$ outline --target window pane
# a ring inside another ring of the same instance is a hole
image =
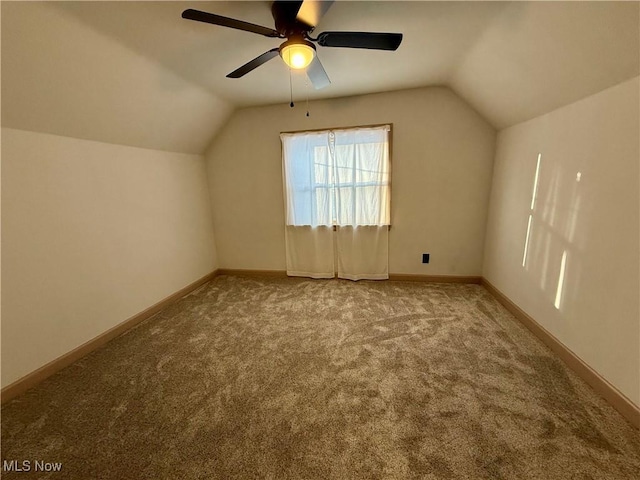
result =
[[[331,166],[329,155],[329,147],[314,147],[314,162],[315,184],[329,185],[332,177]]]
[[[359,145],[360,154],[356,157],[356,183],[369,183],[373,182],[380,183],[388,183],[389,172],[387,168],[388,162],[386,158],[384,144],[378,143],[374,144]]]
[[[333,225],[333,215],[332,200],[333,196],[332,191],[333,189],[329,187],[324,187],[315,189],[315,199],[314,218],[311,224],[314,225]]]
[[[388,202],[388,187],[370,186],[365,187],[359,187],[355,189],[355,220],[357,225],[380,225],[389,224],[388,215],[388,209],[385,207]]]
[[[335,150],[336,181],[338,184],[353,183],[354,181],[353,173],[354,165],[354,161],[355,145],[336,145]]]
[[[288,225],[389,225],[390,197],[390,172],[388,134],[389,126],[361,128],[319,132],[305,132],[297,134],[282,134],[286,205],[287,209],[286,220]]]
[[[336,188],[336,202],[337,216],[336,221],[338,225],[355,225],[354,220],[354,197],[353,193],[354,189],[351,187],[345,187],[341,188]]]

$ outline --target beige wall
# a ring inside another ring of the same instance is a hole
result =
[[[392,168],[392,229],[390,233],[389,269],[391,273],[462,275],[481,275],[483,246],[494,150],[495,130],[448,88],[424,88],[419,89],[311,102],[311,117],[305,117],[305,104],[301,100],[293,110],[286,104],[237,110],[222,130],[206,155],[212,199],[214,223],[220,266],[224,268],[285,270],[285,257],[280,132],[343,126],[393,123]],[[421,265],[421,253],[431,253],[431,264]]]
[[[640,406],[639,216],[639,139],[639,77],[570,105],[499,132],[487,233],[483,275],[513,301],[636,404]],[[532,212],[531,203],[538,153],[541,157],[536,201]],[[532,218],[526,263],[522,266],[529,214]],[[563,255],[565,259],[563,280],[561,275]]]
[[[203,156],[163,152],[2,128],[2,386],[5,386],[98,335],[210,272],[217,266]]]

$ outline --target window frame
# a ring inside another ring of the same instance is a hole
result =
[[[372,128],[389,127],[388,134],[389,179],[389,183],[388,187],[389,195],[389,222],[388,229],[391,229],[393,222],[393,160],[393,134],[394,124],[391,122],[385,122],[385,123],[362,125],[331,127],[320,128],[289,131],[281,131],[280,135],[285,134],[290,135],[310,133],[345,131]],[[338,226],[336,216],[332,217],[333,228],[334,232]],[[280,142],[280,152],[281,163],[284,155],[283,143]],[[312,187],[314,191],[318,188],[331,188],[314,183]],[[354,175],[354,183],[355,181],[355,173]]]

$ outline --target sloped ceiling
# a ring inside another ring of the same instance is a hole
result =
[[[450,85],[499,129],[537,116],[573,102],[638,75],[640,60],[640,2],[577,2],[516,2],[501,11],[469,50],[450,78]]]
[[[120,42],[114,38],[71,15],[54,2],[2,2],[2,126],[140,147],[190,153],[201,153],[207,146],[215,131],[226,119],[233,106],[218,96]],[[91,3],[82,3],[83,8],[102,7]]]
[[[235,30],[184,20],[179,16],[185,8],[194,8],[273,27],[269,2],[142,2],[2,2],[2,126],[157,149],[194,153],[202,152],[234,108],[290,101],[289,72],[281,60],[275,59],[239,80],[226,79],[225,75],[250,59],[278,45],[281,41]],[[308,86],[304,75],[293,74],[293,91],[295,100],[337,97],[433,85],[449,85],[498,128],[503,128],[565,105],[639,74],[639,3],[633,2],[359,2],[336,1],[323,18],[317,30],[395,31],[404,33],[404,40],[398,52],[386,52],[318,47],[318,53],[333,84],[318,92]]]

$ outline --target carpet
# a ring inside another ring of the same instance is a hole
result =
[[[519,323],[480,285],[373,282],[221,276],[2,407],[2,443],[3,479],[433,479],[637,479],[640,468],[640,434]],[[7,471],[24,460],[29,462],[29,472]],[[35,461],[60,464],[60,471],[47,471]]]

